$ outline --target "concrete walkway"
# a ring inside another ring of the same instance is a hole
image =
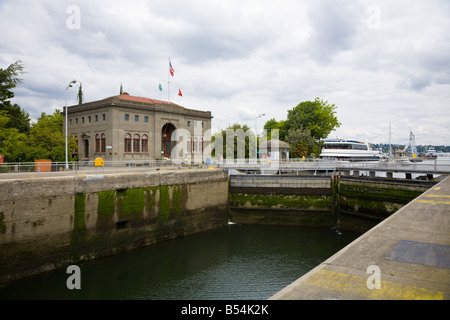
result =
[[[315,268],[270,298],[270,300],[326,300],[330,299],[347,300],[379,299],[384,300],[450,300],[450,176],[442,181],[370,230]]]

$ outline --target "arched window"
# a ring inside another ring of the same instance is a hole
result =
[[[95,153],[100,153],[100,135],[98,134],[96,134],[95,139]]]
[[[199,145],[199,153],[202,154],[203,152],[204,145],[203,138],[200,138]]]
[[[106,135],[103,133],[101,136],[101,153],[105,153],[106,151]]]
[[[133,153],[140,153],[140,136],[137,134],[135,134],[133,138]]]
[[[198,140],[195,136],[194,138],[193,145],[193,152],[195,155],[198,151]]]
[[[124,152],[127,153],[131,153],[132,151],[131,136],[130,134],[126,134],[124,140]]]
[[[192,153],[192,140],[189,136],[187,139],[187,153],[190,154]]]
[[[148,137],[147,135],[143,135],[141,142],[142,149],[141,150],[142,153],[148,153]]]

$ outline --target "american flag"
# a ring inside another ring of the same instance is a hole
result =
[[[170,60],[169,62],[169,67],[170,65],[169,71],[172,77],[174,76],[174,72],[175,72],[172,66]]]

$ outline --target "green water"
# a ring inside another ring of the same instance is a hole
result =
[[[79,265],[81,273],[81,289],[68,290],[66,281],[70,275],[65,270],[56,270],[37,276],[17,281],[0,289],[0,299],[130,299],[177,300],[239,300],[266,299],[288,285],[355,239],[359,234],[323,228],[303,228],[241,225],[229,225],[224,227],[161,243],[122,254]]]

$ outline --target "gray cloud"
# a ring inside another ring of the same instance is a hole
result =
[[[359,24],[359,18],[362,12],[358,12],[358,7],[352,2],[343,0],[337,1],[318,0],[313,2],[308,12],[309,21],[312,29],[312,33],[310,41],[310,55],[319,62],[329,62],[333,57],[342,51],[349,50],[353,47]]]
[[[223,128],[229,123],[242,122],[253,128],[256,116],[263,112],[267,116],[258,120],[258,127],[270,118],[285,119],[288,111],[302,101],[319,97],[337,105],[342,127],[333,134],[345,137],[377,138],[381,142],[387,141],[389,120],[397,140],[407,141],[410,128],[417,129],[417,143],[448,144],[450,123],[449,100],[450,71],[449,53],[450,7],[447,0],[413,1],[364,0],[354,1],[305,1],[287,0],[282,3],[262,0],[226,1],[159,1],[133,1],[133,5],[117,1],[61,1],[3,0],[0,4],[0,29],[9,31],[0,35],[0,67],[5,67],[17,60],[22,60],[27,68],[23,84],[15,90],[15,101],[37,118],[42,111],[49,113],[64,104],[66,84],[74,78],[82,82],[86,100],[91,101],[117,94],[121,82],[130,94],[166,99],[167,87],[161,94],[157,88],[160,80],[167,80],[169,56],[176,71],[171,91],[182,88],[183,98],[171,95],[170,99],[186,107],[213,111],[213,128]],[[66,11],[72,4],[79,7],[81,21],[79,29],[69,29],[66,24],[70,14]],[[367,22],[371,15],[367,10],[371,5],[379,9],[379,28],[369,28]],[[75,91],[68,91],[69,104],[75,102]]]

